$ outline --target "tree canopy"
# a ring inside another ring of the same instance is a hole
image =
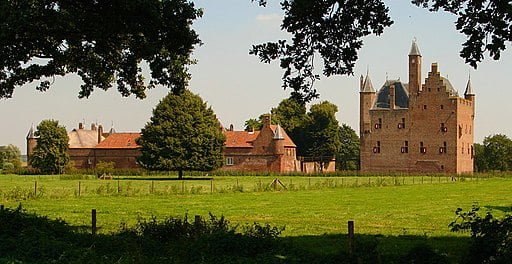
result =
[[[349,126],[345,124],[342,124],[339,130],[341,142],[339,150],[336,155],[337,168],[340,170],[355,170],[359,168],[360,154],[360,141],[359,137],[355,131]]]
[[[512,140],[505,135],[501,134],[495,134],[497,135],[488,136],[484,138],[483,145],[475,144],[474,150],[475,156],[475,164],[478,171],[507,171],[512,170]]]
[[[3,170],[2,169],[7,171],[20,168],[21,166],[21,159],[20,161],[21,154],[20,150],[17,146],[10,144],[5,146],[0,146],[0,170]]]
[[[179,93],[184,90],[190,77],[187,68],[193,62],[190,57],[195,45],[201,44],[198,35],[191,28],[192,22],[203,14],[190,1],[183,0],[97,1],[42,0],[26,1],[4,0],[0,2],[0,98],[10,98],[17,86],[40,80],[37,90],[46,91],[53,84],[47,78],[74,73],[80,75],[82,82],[79,98],[88,97],[95,88],[106,90],[116,84],[118,91],[124,96],[134,95],[138,98],[144,98],[146,89],[151,88],[158,84],[169,87],[174,92]],[[141,61],[147,62],[151,71],[151,78],[145,82],[141,67]]]
[[[142,153],[138,160],[142,167],[150,170],[171,171],[178,171],[181,179],[184,171],[210,171],[219,168],[223,163],[223,156],[222,151],[224,146],[225,138],[221,130],[221,126],[212,109],[206,105],[200,97],[187,90],[178,95],[171,93],[164,97],[153,111],[151,119],[142,130],[142,135],[137,141],[141,148]]]
[[[63,172],[65,167],[69,161],[68,149],[69,139],[65,127],[59,125],[58,121],[54,120],[43,120],[37,127],[35,134],[37,138],[37,144],[34,149],[29,161],[31,166],[39,170],[43,173],[57,174]]]
[[[363,45],[363,38],[371,34],[378,35],[382,34],[385,28],[391,26],[393,22],[389,15],[389,10],[383,0],[354,1],[342,0],[281,0],[281,6],[284,12],[284,18],[280,28],[291,35],[291,40],[280,40],[252,46],[249,53],[258,56],[261,62],[268,63],[279,59],[280,66],[284,71],[283,78],[283,89],[291,88],[291,97],[303,102],[308,102],[319,96],[313,85],[321,76],[315,69],[315,60],[318,56],[323,62],[322,72],[324,76],[352,74],[359,50]],[[494,59],[499,59],[501,51],[505,50],[506,44],[512,42],[512,3],[507,0],[411,0],[412,4],[434,11],[444,10],[457,16],[456,29],[466,36],[460,56],[475,69],[482,60],[486,51]],[[251,0],[265,7],[267,0]]]

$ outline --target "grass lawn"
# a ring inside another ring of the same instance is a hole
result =
[[[103,232],[115,231],[122,222],[132,226],[139,217],[147,218],[151,216],[162,218],[166,216],[201,215],[206,216],[209,212],[218,216],[223,215],[233,223],[262,222],[286,227],[285,236],[332,234],[346,233],[346,224],[349,219],[355,220],[357,234],[452,236],[460,235],[449,232],[448,225],[454,218],[454,210],[459,207],[467,210],[474,204],[493,209],[499,214],[510,209],[512,205],[512,179],[506,178],[477,179],[453,182],[447,179],[424,177],[422,185],[420,177],[410,178],[355,178],[279,177],[288,190],[280,188],[276,191],[269,185],[273,179],[269,177],[216,177],[213,181],[213,193],[211,193],[212,181],[193,179],[180,181],[158,178],[147,179],[127,178],[119,180],[98,180],[90,178],[80,180],[80,196],[78,196],[78,180],[55,176],[1,176],[0,181],[0,193],[1,203],[9,207],[14,207],[21,203],[27,211],[55,218],[61,218],[73,225],[90,225],[90,212],[94,207],[98,213],[98,224]],[[37,193],[34,197],[34,187],[37,180]]]

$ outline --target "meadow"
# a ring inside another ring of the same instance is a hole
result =
[[[453,178],[444,176],[374,177],[307,177],[279,176],[280,184],[272,184],[275,177],[238,177],[188,178],[181,180],[169,177],[122,177],[110,180],[99,180],[92,176],[63,175],[59,176],[29,176],[1,175],[0,180],[0,203],[11,208],[20,205],[29,212],[47,216],[53,219],[60,218],[74,226],[90,226],[91,209],[96,209],[100,232],[107,233],[116,231],[121,224],[134,225],[138,218],[142,218],[193,215],[207,216],[210,212],[217,216],[224,216],[234,224],[240,224],[256,222],[286,227],[283,236],[296,236],[334,234],[346,234],[348,220],[354,220],[357,234],[379,235],[452,236],[469,236],[450,232],[448,224],[454,220],[454,212],[458,207],[469,210],[474,203],[499,215],[510,211],[512,204],[512,178],[503,177],[489,178]]]

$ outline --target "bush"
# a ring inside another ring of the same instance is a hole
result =
[[[100,161],[96,164],[96,175],[99,176],[106,174],[111,176],[115,169],[115,162],[111,161],[112,162]]]
[[[458,218],[450,224],[452,232],[471,232],[471,243],[469,251],[467,254],[467,259],[463,260],[464,263],[511,263],[512,257],[512,215],[507,215],[500,219],[494,217],[488,210],[483,217],[479,214],[480,209],[477,205],[473,205],[472,209],[464,213],[460,207],[455,212]]]

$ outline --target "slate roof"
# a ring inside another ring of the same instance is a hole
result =
[[[141,133],[116,133],[109,135],[109,136],[94,148],[99,149],[135,149],[140,147],[136,142],[135,140],[140,137]]]
[[[401,108],[408,108],[409,99],[408,88],[407,84],[403,83],[399,80],[387,80],[381,88],[377,94],[377,99],[374,108],[390,108],[389,99],[389,87],[393,84],[395,88],[395,103],[396,107]]]
[[[464,94],[467,95],[475,95],[475,94],[472,87],[471,82],[471,80],[469,79],[467,84],[466,89]]]
[[[411,48],[409,55],[410,56],[421,56],[421,54],[417,45],[416,40],[413,40]]]

